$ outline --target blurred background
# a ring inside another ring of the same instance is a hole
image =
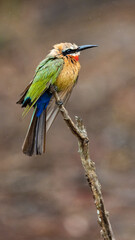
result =
[[[78,84],[74,90],[67,106],[69,112],[73,119],[75,115],[82,117],[90,139],[90,148],[91,158],[95,161],[97,171],[102,187],[105,205],[110,214],[110,218],[116,238],[124,240],[133,240],[135,233],[134,204],[134,175],[133,161],[135,157],[135,0],[83,0],[73,0],[69,1],[63,0],[40,0],[36,1],[16,0],[0,0],[0,74],[1,78],[0,85],[0,240],[48,240],[101,239],[97,222],[97,216],[92,196],[87,184],[77,149],[77,140],[71,133],[64,122],[61,115],[58,116],[47,135],[46,155],[36,157],[28,157],[22,154],[21,147],[30,121],[31,113],[23,120],[21,107],[15,104],[20,94],[32,78],[36,67],[40,61],[44,58],[55,43],[66,42],[76,43],[77,45],[90,44],[99,44],[98,48],[82,52],[80,57],[81,69]]]

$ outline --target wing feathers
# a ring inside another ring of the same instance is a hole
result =
[[[37,123],[36,110],[35,108],[30,124],[26,135],[26,136],[24,140],[23,146],[22,147],[23,153],[29,155],[29,156],[33,155],[34,149],[35,133]]]
[[[31,85],[33,80],[29,83],[29,84],[21,94],[21,95],[20,99],[15,103],[19,104],[22,104],[24,100],[26,93],[27,95],[28,89],[29,89]]]
[[[38,155],[40,155],[45,152],[45,147],[46,131],[46,110],[44,110],[40,116],[39,118],[38,116],[38,120],[36,128],[35,142],[34,147],[34,153]]]
[[[37,117],[36,115],[37,111],[35,108],[29,127],[22,147],[23,153],[24,153],[29,156],[32,156],[33,154],[40,155],[45,152],[45,147],[46,129],[46,110],[44,110],[40,116],[41,117]]]

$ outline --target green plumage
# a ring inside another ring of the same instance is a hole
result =
[[[23,153],[24,153],[30,156],[34,154],[39,155],[45,152],[46,133],[52,124],[58,113],[59,109],[55,102],[55,98],[51,90],[50,86],[54,84],[57,88],[57,92],[59,97],[64,105],[68,100],[73,88],[77,80],[80,68],[79,57],[80,51],[97,46],[95,45],[84,45],[79,47],[75,44],[67,43],[59,43],[61,44],[56,44],[44,60],[40,62],[36,70],[35,75],[33,79],[25,89],[17,103],[22,105],[25,109],[23,115],[26,115],[32,107],[34,107],[34,111],[27,133],[22,147]]]
[[[36,70],[36,74],[35,75],[32,83],[30,87],[25,96],[24,101],[28,98],[30,98],[31,102],[31,106],[27,105],[23,114],[24,115],[26,115],[31,108],[36,102],[39,98],[49,86],[50,84],[54,84],[57,78],[63,67],[63,59],[61,58],[46,58],[39,64]]]

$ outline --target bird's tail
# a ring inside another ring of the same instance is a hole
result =
[[[38,117],[36,116],[37,110],[37,108],[35,108],[27,133],[22,147],[23,153],[29,156],[32,156],[33,154],[40,155],[45,152],[45,147],[46,129],[46,110],[43,110],[42,114]]]

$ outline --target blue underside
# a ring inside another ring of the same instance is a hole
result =
[[[36,103],[37,108],[37,112],[36,116],[39,117],[44,109],[46,109],[49,103],[52,96],[52,94],[48,92],[45,92],[38,100]]]

